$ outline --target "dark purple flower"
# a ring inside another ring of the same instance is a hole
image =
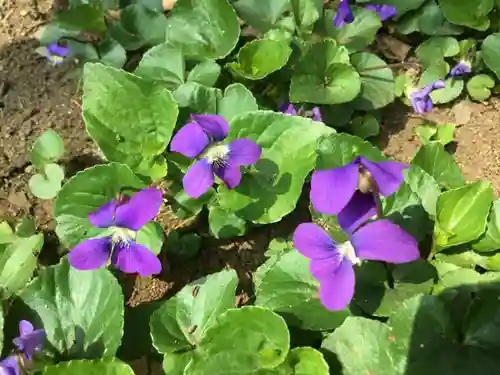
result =
[[[397,14],[396,8],[391,5],[383,4],[368,4],[364,6],[367,9],[376,12],[381,20],[381,21],[385,21],[393,17]]]
[[[420,257],[417,241],[402,229],[388,220],[382,219],[367,224],[350,235],[350,240],[340,244],[333,241],[325,230],[313,223],[304,223],[299,225],[295,231],[293,237],[294,246],[300,253],[310,259],[310,270],[312,274],[320,283],[319,293],[322,304],[329,310],[343,310],[348,306],[354,294],[355,286],[355,277],[353,265],[360,264],[361,260],[367,260],[382,261],[390,263],[404,263],[416,260]]]
[[[69,51],[68,47],[61,46],[56,42],[50,44],[45,47],[41,47],[37,48],[37,52],[41,55],[45,57],[51,62],[56,65],[61,64],[64,60],[64,58],[68,55]]]
[[[32,359],[33,354],[40,351],[46,336],[45,330],[41,329],[37,329],[35,330],[33,326],[30,322],[25,320],[21,320],[19,324],[19,328],[20,336],[15,338],[14,338],[13,342],[28,361]]]
[[[333,23],[334,27],[338,28],[342,28],[343,27],[345,23],[352,23],[354,20],[354,16],[350,8],[349,4],[349,0],[341,0],[337,8],[337,10],[333,20]]]
[[[456,77],[471,73],[472,69],[471,68],[471,64],[465,61],[460,61],[450,70],[449,75],[455,77]]]
[[[114,266],[126,273],[138,273],[144,277],[161,272],[161,264],[157,257],[147,248],[135,241],[136,232],[153,219],[158,213],[162,204],[163,200],[161,191],[155,188],[146,188],[136,193],[125,201],[114,199],[88,215],[89,220],[93,226],[100,228],[109,228],[111,232],[109,236],[87,239],[71,250],[68,256],[70,264],[78,270],[90,270],[97,269],[105,265],[109,258]]]
[[[315,210],[321,213],[333,215],[338,215],[339,224],[345,228],[353,230],[363,222],[376,214],[376,203],[372,193],[379,193],[384,196],[389,196],[397,191],[404,179],[403,171],[408,165],[392,161],[373,162],[363,157],[359,156],[350,163],[342,167],[325,170],[317,170],[312,173],[310,199]]]
[[[220,142],[225,139],[229,130],[229,125],[222,116],[210,114],[201,115],[192,115],[192,120],[178,131],[173,138],[170,147],[171,151],[180,153],[190,158],[200,157],[200,159],[193,163],[183,178],[183,186],[186,194],[193,198],[200,198],[214,183],[214,174],[218,176],[230,190],[240,184],[242,176],[240,167],[255,164],[261,157],[261,147],[252,140],[244,138],[235,140],[226,145]]]
[[[421,113],[430,112],[432,109],[433,104],[430,95],[433,90],[438,89],[444,88],[445,84],[443,80],[440,80],[433,82],[421,89],[416,89],[410,96],[410,101],[413,108],[417,113]]]
[[[18,361],[18,357],[14,355],[8,357],[0,362],[0,375],[21,375],[21,373]]]
[[[293,105],[293,104],[289,103],[285,103],[280,106],[280,111],[285,114],[295,116],[299,116],[311,118],[315,121],[317,121],[322,122],[322,118],[320,110],[320,108],[316,106],[312,108],[310,112],[311,112],[309,116],[308,115],[307,116],[305,111],[301,108],[297,111]]]

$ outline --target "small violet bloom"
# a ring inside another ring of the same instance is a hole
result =
[[[261,147],[252,140],[244,138],[235,140],[226,145],[221,143],[227,136],[229,129],[227,121],[219,115],[207,114],[191,115],[191,122],[183,126],[173,137],[170,147],[171,151],[180,153],[189,158],[199,158],[188,170],[183,179],[183,187],[187,195],[193,198],[198,198],[208,191],[214,183],[214,175],[216,175],[231,189],[236,187],[240,184],[242,176],[240,167],[255,164],[261,157]]]
[[[381,21],[385,21],[393,17],[397,14],[396,8],[390,5],[384,4],[368,4],[364,7],[367,9],[376,12],[381,20]]]
[[[450,70],[449,75],[454,77],[458,77],[472,72],[471,64],[469,62],[465,61],[460,61]]]
[[[0,362],[0,375],[21,375],[21,371],[20,369],[18,356],[14,355],[12,355],[1,361]]]
[[[403,172],[409,165],[392,161],[373,162],[363,157],[359,156],[350,163],[342,167],[325,170],[317,170],[312,173],[310,199],[315,210],[323,214],[338,215],[339,224],[347,230],[353,230],[365,221],[376,214],[376,203],[373,193],[379,193],[384,196],[389,196],[398,190],[404,179]]]
[[[350,8],[349,1],[350,0],[341,0],[337,8],[337,10],[333,20],[333,23],[334,27],[338,28],[342,28],[343,27],[345,23],[352,23],[354,20],[354,16]]]
[[[350,235],[349,241],[342,243],[335,243],[325,230],[313,223],[304,223],[299,225],[295,231],[293,237],[294,246],[300,253],[310,259],[310,270],[313,276],[320,282],[319,293],[322,304],[329,310],[342,310],[346,308],[353,297],[355,288],[355,275],[353,266],[361,263],[361,260],[372,260],[398,264],[417,260],[420,256],[417,241],[398,226],[386,219],[382,219],[368,223]]]
[[[36,51],[41,55],[47,58],[51,62],[55,65],[58,65],[62,63],[69,52],[69,47],[60,46],[57,42],[49,44],[45,47],[39,47]]]
[[[409,98],[412,106],[416,113],[422,114],[423,113],[432,111],[433,104],[430,95],[433,90],[444,88],[446,84],[441,79],[437,81],[433,82],[421,89],[414,89]]]
[[[39,352],[42,348],[43,343],[45,339],[46,335],[45,331],[42,329],[34,329],[33,325],[29,321],[21,320],[19,324],[19,328],[20,336],[15,338],[14,338],[13,342],[28,361],[32,359],[34,353]]]
[[[280,111],[285,114],[295,116],[299,116],[308,117],[302,109],[296,110],[292,103],[286,103],[280,106]],[[311,118],[315,121],[317,121],[322,122],[322,118],[321,113],[319,107],[313,107],[311,110],[310,118]]]
[[[109,236],[87,239],[72,249],[68,255],[69,263],[75,268],[81,270],[91,270],[101,268],[111,257],[111,263],[117,268],[126,273],[138,273],[144,277],[161,272],[161,263],[152,251],[135,241],[136,233],[157,215],[163,202],[161,191],[155,188],[146,188],[136,193],[126,200],[116,199],[107,203],[88,215],[89,220],[92,225],[99,228],[107,228],[112,232]]]

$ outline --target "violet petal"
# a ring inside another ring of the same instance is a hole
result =
[[[338,223],[343,230],[348,233],[352,233],[361,225],[377,214],[377,208],[374,196],[370,193],[362,193],[361,191],[357,190],[349,202],[338,215]]]
[[[449,75],[454,77],[458,77],[467,74],[471,73],[471,67],[467,63],[460,61],[450,70]]]
[[[293,104],[289,103],[285,103],[280,106],[280,111],[285,114],[295,116],[297,115],[297,112]]]
[[[346,259],[344,259],[335,273],[331,277],[320,280],[320,299],[322,303],[328,310],[335,311],[343,310],[348,306],[354,295],[355,285],[355,273],[352,264]]]
[[[208,191],[214,182],[214,177],[213,173],[212,166],[207,159],[202,159],[192,164],[186,173],[183,178],[183,187],[187,195],[193,198],[198,198]]]
[[[380,194],[387,197],[396,192],[404,181],[403,171],[410,167],[407,164],[391,161],[373,162],[363,157],[360,157],[360,163],[369,171],[378,187]]]
[[[362,227],[351,236],[351,242],[358,257],[365,260],[383,261],[390,263],[404,263],[413,261],[420,258],[420,254],[417,241],[410,235],[398,226],[386,219],[381,219],[369,223]]]
[[[231,164],[242,166],[246,166],[254,164],[260,159],[262,151],[260,146],[255,142],[251,139],[241,138],[229,143],[229,157],[228,161]]]
[[[90,222],[94,227],[103,228],[108,228],[114,224],[114,217],[115,213],[118,203],[116,200],[111,200],[100,207],[96,210],[92,212],[87,216]]]
[[[17,356],[15,355],[11,355],[5,359],[0,362],[0,374],[3,375],[21,375]]]
[[[341,0],[337,8],[336,13],[334,17],[333,22],[334,27],[338,28],[342,28],[343,27],[345,23],[352,23],[354,20],[354,16],[350,9],[349,2],[348,0]]]
[[[236,187],[240,184],[242,177],[241,171],[239,166],[233,164],[229,164],[224,167],[215,169],[216,174],[225,184],[230,190]]]
[[[332,256],[330,258],[318,259],[311,259],[309,266],[311,273],[317,280],[321,281],[329,278],[336,273],[344,257],[340,252],[332,252]]]
[[[161,263],[156,255],[147,248],[131,240],[127,245],[117,244],[112,256],[112,264],[123,272],[131,274],[137,273],[143,277],[147,277],[161,272]]]
[[[61,57],[65,57],[67,56],[69,52],[69,48],[67,47],[60,46],[58,43],[51,43],[46,47],[48,52],[53,55],[55,55]]]
[[[13,342],[17,347],[24,355],[27,360],[31,360],[34,353],[39,352],[42,348],[43,343],[45,339],[46,335],[45,331],[42,329],[37,329],[25,335],[21,335],[21,336],[14,339]]]
[[[68,255],[68,262],[75,268],[81,270],[92,270],[97,269],[105,265],[109,257],[111,244],[111,240],[110,237],[102,237],[100,238],[94,238],[85,240],[72,249]]]
[[[293,234],[293,239],[294,247],[303,255],[311,259],[321,260],[334,257],[337,251],[335,244],[327,232],[317,225],[313,223],[303,223],[298,225]]]
[[[188,123],[179,130],[174,136],[170,145],[170,150],[173,152],[177,152],[189,158],[194,158],[201,154],[210,143],[209,137],[203,129],[203,128],[196,123]]]
[[[313,107],[311,111],[312,111],[312,119],[316,121],[322,122],[322,118],[321,114],[320,109],[319,107]]]
[[[213,114],[201,114],[197,115],[191,115],[192,119],[203,129],[212,141],[221,141],[226,138],[229,131],[229,126],[226,120],[221,116]]]
[[[396,8],[391,5],[385,4],[368,4],[364,7],[367,9],[376,12],[381,20],[381,21],[385,21],[393,17],[397,14]]]
[[[129,200],[117,207],[115,214],[115,218],[116,226],[136,231],[140,230],[144,225],[153,220],[155,216],[159,213],[163,200],[162,192],[158,189],[154,188],[145,188],[132,195]]]
[[[34,327],[29,321],[25,320],[21,320],[19,324],[19,332],[21,337],[29,334],[33,332],[34,331]]]
[[[359,168],[357,164],[352,163],[345,166],[328,170],[317,170],[313,172],[311,182],[310,200],[315,210],[321,213],[327,214],[336,215],[346,206],[354,194],[357,188],[359,176]]]

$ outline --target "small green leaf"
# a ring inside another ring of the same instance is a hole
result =
[[[257,39],[247,43],[239,50],[236,62],[229,64],[230,68],[237,74],[247,79],[256,80],[262,79],[286,65],[292,51],[288,43],[284,40],[261,39]]]
[[[284,374],[303,375],[329,375],[329,367],[322,353],[310,347],[297,347],[290,351],[284,363],[283,363],[274,369],[260,371],[255,375],[280,375]]]
[[[350,63],[348,53],[345,47],[337,45],[335,41],[327,39],[323,41],[314,43],[308,45],[305,53],[299,61],[292,76],[290,88],[290,100],[293,102],[300,102],[322,104],[336,104],[348,102],[354,99],[359,93],[361,89],[361,80],[359,75]]]
[[[98,358],[113,358],[121,342],[123,331],[124,300],[121,288],[114,276],[105,268],[89,271],[78,271],[71,267],[65,257],[56,266],[50,266],[40,271],[38,276],[23,289],[19,296],[23,303],[29,308],[34,320],[34,325],[43,327],[47,335],[47,339],[50,344],[45,346],[45,350],[67,359]]]
[[[420,199],[422,205],[428,214],[434,217],[436,214],[436,208],[437,200],[441,193],[441,190],[438,184],[434,178],[416,164],[412,164],[409,169],[405,171],[405,180],[411,189]]]
[[[473,77],[467,82],[466,87],[469,94],[473,100],[480,101],[486,101],[491,95],[491,90],[495,85],[494,79],[489,76],[485,74],[480,74]]]
[[[494,33],[487,36],[482,43],[481,56],[482,59],[488,68],[496,74],[497,78],[500,78],[500,33]]]
[[[50,163],[52,164],[45,164],[43,167],[43,174],[35,174],[30,178],[28,183],[31,193],[35,196],[41,199],[51,199],[55,197],[60,190],[62,182],[64,178],[64,173],[63,169],[59,165]]]
[[[455,0],[437,0],[447,20],[452,23],[465,26],[471,28],[481,31],[486,31],[490,25],[490,21],[488,17],[488,14],[492,9],[494,5],[494,0],[482,0],[462,1],[458,2]]]
[[[190,258],[194,256],[199,252],[201,245],[201,240],[200,236],[195,233],[190,233],[183,235],[179,232],[175,231],[169,234],[167,242],[168,246],[168,251],[173,254],[183,257]]]
[[[219,64],[213,60],[206,60],[196,65],[191,71],[190,71],[186,81],[195,82],[209,87],[214,86],[218,79],[221,72],[221,68]]]
[[[452,78],[447,78],[445,81],[445,87],[440,89],[434,90],[430,95],[431,98],[434,104],[442,104],[450,102],[459,97],[462,92],[464,88],[464,80],[459,80]]]
[[[94,7],[87,4],[79,4],[76,6],[64,9],[56,13],[51,23],[59,29],[71,32],[89,32],[104,33],[106,30],[106,25],[104,11],[101,7]]]
[[[163,229],[160,223],[156,222],[150,222],[144,226],[137,232],[136,241],[151,250],[155,255],[159,254],[162,248],[164,240],[164,234]]]
[[[268,259],[256,272],[261,275],[255,290],[256,298],[255,304],[272,310],[284,316],[288,324],[311,330],[330,330],[339,327],[349,314],[348,310],[336,312],[329,311],[321,305],[318,293],[319,284],[310,273],[308,260],[294,250],[285,253],[277,259],[273,258]],[[268,270],[263,273],[262,269]]]
[[[110,360],[75,360],[67,362],[63,362],[53,365],[49,365],[44,368],[41,375],[65,375],[69,374],[76,375],[134,375],[132,368],[127,364],[116,359]]]
[[[283,13],[289,6],[289,0],[238,0],[231,3],[237,11],[239,17],[252,27],[262,33],[265,33],[275,26]]]
[[[122,45],[112,38],[108,37],[98,45],[99,54],[101,59],[100,60],[103,64],[109,65],[116,68],[122,68],[127,60],[126,52]]]
[[[454,133],[456,125],[451,123],[443,124],[436,124],[428,122],[418,126],[416,129],[416,132],[423,144],[425,145],[433,141],[440,143],[445,146],[453,141],[454,137]]]
[[[239,83],[234,83],[228,86],[227,86],[224,92],[224,96],[219,103],[218,113],[229,122],[236,116],[245,112],[249,112],[258,110],[257,102],[252,93],[243,85]]]
[[[489,183],[482,181],[477,182],[441,193],[437,201],[435,233],[439,246],[443,248],[451,246],[466,243],[475,240],[485,231],[489,212],[493,199],[493,189]]]
[[[361,138],[365,139],[379,135],[380,129],[380,125],[377,118],[373,114],[368,113],[363,116],[359,116],[352,119],[350,126],[351,132],[355,135]]]
[[[244,235],[246,231],[246,221],[237,216],[234,212],[229,211],[217,205],[210,205],[208,218],[210,230],[210,233],[216,238],[230,238]]]
[[[441,62],[445,58],[454,56],[460,54],[460,47],[458,42],[455,38],[451,37],[431,37],[423,42],[415,51],[417,56],[425,67],[429,67],[436,62]]]
[[[150,80],[163,82],[168,89],[175,89],[184,82],[184,75],[185,67],[184,58],[180,49],[172,47],[166,44],[160,44],[148,50],[143,56],[134,73],[139,76]]]
[[[53,130],[50,129],[45,131],[38,137],[33,146],[31,153],[31,161],[33,165],[40,169],[43,169],[44,165],[50,163],[56,162],[63,156],[64,152],[64,143],[61,137]]]
[[[1,221],[0,224],[0,245],[14,242],[16,239],[16,235],[15,235],[13,230],[9,223],[6,221]]]
[[[323,0],[291,0],[291,4],[294,16],[295,23],[300,30],[304,31],[308,31],[315,23],[319,19],[322,14],[323,10]]]

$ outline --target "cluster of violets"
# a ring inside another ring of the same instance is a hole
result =
[[[312,108],[309,112],[304,110],[302,106],[297,110],[293,104],[289,103],[285,103],[280,106],[280,111],[285,114],[292,116],[297,116],[308,117],[316,121],[322,122],[322,118],[320,110],[320,108],[316,106]]]
[[[0,362],[0,375],[20,375],[24,373],[23,369],[29,368],[32,362],[34,355],[40,351],[46,336],[44,329],[35,329],[31,323],[25,320],[21,320],[19,324],[19,337],[14,338],[13,342],[17,349],[17,353],[9,356]]]
[[[342,243],[335,243],[324,229],[313,223],[302,223],[296,229],[293,236],[294,247],[302,254],[310,259],[310,272],[320,282],[319,295],[322,303],[328,310],[343,310],[348,306],[354,295],[355,285],[355,274],[353,266],[358,265],[364,260],[380,261],[396,264],[414,261],[420,258],[418,244],[414,238],[398,226],[387,219],[378,217],[377,203],[379,194],[386,197],[396,192],[404,179],[403,172],[407,165],[393,161],[373,162],[360,156],[345,166],[333,169],[314,171],[311,180],[310,200],[315,210],[323,214],[337,215],[339,226],[349,235],[349,241]]]

